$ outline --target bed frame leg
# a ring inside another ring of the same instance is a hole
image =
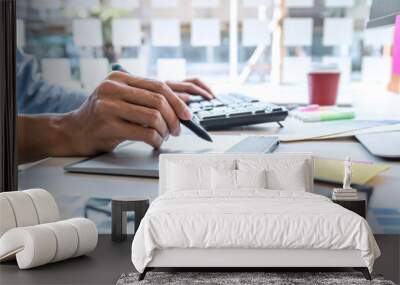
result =
[[[372,279],[369,271],[368,268],[364,267],[362,270],[363,276],[364,274],[365,279],[371,281]]]
[[[369,271],[367,267],[360,267],[358,268],[353,268],[356,270],[362,272],[363,276],[364,274],[365,279],[371,281],[372,279]]]
[[[147,272],[148,272],[148,270],[146,267],[143,272],[139,274],[138,281],[140,281],[144,280],[145,277]]]

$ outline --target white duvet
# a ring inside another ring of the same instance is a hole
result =
[[[162,195],[153,202],[139,227],[132,244],[132,262],[138,271],[142,272],[148,263],[152,260],[155,249],[178,248],[253,248],[294,249],[359,249],[367,266],[371,272],[374,261],[381,254],[367,222],[356,214],[332,202],[327,198],[319,195],[303,192],[257,190],[236,192],[216,197],[204,195],[200,196],[194,191],[175,192]]]

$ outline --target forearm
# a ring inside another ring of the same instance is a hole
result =
[[[20,114],[31,114],[54,113],[60,114],[69,112],[75,110],[81,106],[88,96],[87,92],[75,90],[70,90],[58,85],[51,84],[42,78],[39,74],[37,61],[32,56],[26,56],[17,50],[16,64],[17,70],[17,88],[18,110]],[[57,69],[53,71],[57,74]]]
[[[69,156],[74,154],[72,131],[70,127],[71,123],[69,123],[70,117],[67,115],[45,114],[43,115],[36,115],[28,116],[24,115],[18,116],[17,123],[18,139],[18,151],[19,163],[25,163],[35,161],[49,157],[58,156]]]

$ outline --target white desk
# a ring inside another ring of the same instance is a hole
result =
[[[84,205],[89,197],[110,198],[114,196],[136,196],[153,198],[157,197],[158,187],[158,180],[145,178],[79,174],[65,173],[63,169],[64,165],[74,162],[83,158],[52,158],[44,161],[19,173],[19,188],[24,189],[38,187],[45,188],[54,194],[59,203],[67,200],[67,204],[62,209],[62,215],[66,217],[83,215],[76,211],[68,211],[72,203]],[[380,225],[377,219],[381,219],[370,209],[389,209],[393,211],[397,210],[399,215],[393,216],[393,233],[397,235],[377,235],[376,237],[383,253],[383,257],[377,261],[376,267],[378,272],[385,273],[386,277],[398,282],[400,278],[399,274],[400,254],[400,162],[385,162],[391,165],[390,170],[373,179],[370,184],[375,188],[369,202],[368,220],[376,234],[381,234],[388,225]],[[276,150],[280,152],[293,151],[306,151],[322,157],[343,159],[350,154],[354,160],[379,162],[383,160],[374,157],[355,141],[356,140],[338,140],[318,142],[307,142],[283,144]],[[370,95],[354,94],[353,99],[358,116],[364,119],[400,119],[400,97],[384,94],[378,97]],[[302,124],[289,120],[285,124],[285,129],[281,130],[274,124],[238,129],[223,133],[230,134],[257,134],[261,132],[272,134],[281,131],[291,133],[301,130]],[[70,196],[70,200],[64,198]]]
[[[110,198],[114,196],[143,196],[153,199],[157,196],[158,180],[154,179],[98,175],[76,174],[65,173],[62,168],[65,164],[73,162],[81,158],[57,158],[47,160],[29,169],[20,172],[19,179],[19,185],[21,189],[36,187],[42,187],[53,193],[58,201],[60,196],[70,195],[74,203],[84,205],[89,197],[97,197]],[[389,162],[391,169],[374,179],[371,183],[375,188],[369,202],[368,221],[374,230],[377,241],[382,252],[382,257],[376,261],[375,271],[383,274],[387,278],[399,283],[400,273],[398,269],[400,265],[400,226],[395,226],[396,234],[383,235],[379,234],[383,228],[377,221],[377,217],[370,209],[400,209],[400,162]],[[365,150],[356,141],[340,140],[341,141],[311,142],[282,144],[277,151],[312,151],[320,156],[336,158],[344,158],[349,152],[356,159],[378,161]],[[61,215],[65,217],[72,216],[82,216],[81,212],[68,212],[69,203]],[[130,260],[125,256],[127,265]],[[48,272],[48,276],[53,276],[52,272]],[[76,201],[77,197],[81,199]],[[44,277],[47,274],[45,270]]]
[[[47,160],[26,170],[20,171],[19,178],[19,189],[38,187],[46,188],[56,196],[68,196],[82,199],[82,203],[90,197],[107,198],[114,196],[146,196],[153,200],[157,195],[157,180],[145,178],[95,175],[65,173],[63,169],[64,165],[74,162],[83,158],[56,158]],[[382,90],[382,86],[353,83],[342,90],[347,96],[351,96],[358,119],[372,119],[376,120],[391,119],[400,119],[400,96],[391,94]],[[378,162],[382,160],[371,155],[360,145],[354,141],[341,141],[310,142],[282,144],[277,151],[311,151],[317,156],[331,158],[344,158],[349,154],[354,160],[367,161],[374,161]],[[400,163],[394,162],[387,162],[393,167],[371,182],[376,188],[370,202],[370,208],[400,208],[400,167]],[[284,124],[286,128],[280,129],[277,124],[268,124],[238,128],[228,131],[220,132],[214,134],[221,134],[252,135],[256,134],[271,135],[278,133],[295,134],[308,129],[317,128],[319,123],[313,124],[306,124],[289,118]],[[262,85],[250,85],[243,87],[239,90],[262,99],[274,99],[270,96],[288,96],[288,98],[295,96],[296,92],[304,97],[306,93],[305,87]],[[370,222],[376,233],[382,232],[373,219],[369,217]],[[78,213],[68,213],[65,215],[73,215]]]
[[[19,188],[23,189],[39,187],[44,188],[53,193],[60,204],[64,204],[64,198],[67,196],[75,198],[74,203],[85,203],[87,199],[91,197],[102,198],[110,198],[114,196],[124,196],[147,197],[152,200],[157,197],[158,189],[158,180],[149,178],[80,174],[67,173],[63,171],[63,166],[83,158],[55,158],[47,160],[26,170],[20,171],[19,176]],[[365,161],[373,161],[378,162],[383,160],[374,157],[370,154],[357,142],[349,140],[313,142],[307,142],[283,144],[278,148],[277,152],[312,152],[317,156],[327,158],[343,159],[350,154],[354,160]],[[368,183],[375,188],[369,202],[369,209],[399,209],[399,223],[400,221],[400,162],[392,162],[384,161],[392,167],[388,170]],[[375,233],[384,233],[385,227],[380,226],[373,212],[368,211],[368,219]],[[72,212],[64,211],[62,214],[66,219],[77,214],[76,211]],[[400,235],[400,225],[394,227]],[[79,197],[81,201],[76,201]]]

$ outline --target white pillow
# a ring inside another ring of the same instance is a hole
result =
[[[231,191],[236,190],[237,186],[236,175],[236,170],[212,168],[211,173],[212,189],[215,190],[226,190]]]
[[[301,191],[307,191],[312,183],[311,171],[308,160],[292,158],[275,158],[265,159],[259,158],[261,159],[238,159],[238,170],[257,171],[261,169],[266,169],[266,173],[267,189],[274,190]]]
[[[212,180],[212,190],[228,190],[232,191],[236,190],[254,188],[267,188],[267,179],[265,170],[257,171],[241,170],[217,169],[213,168],[211,172]]]
[[[304,162],[300,164],[296,164],[292,165],[288,171],[284,171],[276,169],[271,169],[267,171],[268,189],[275,190],[300,191],[307,192],[308,179],[304,168],[308,166]]]
[[[167,191],[182,191],[205,190],[210,190],[213,188],[211,183],[212,169],[217,169],[232,170],[236,168],[236,160],[219,160],[217,161],[205,161],[202,163],[195,163],[188,161],[175,162],[171,162],[167,164]]]
[[[260,171],[246,170],[236,170],[236,175],[237,187],[238,189],[245,188],[267,188],[267,172],[265,169]]]
[[[167,188],[171,191],[184,191],[204,189],[211,189],[211,181],[209,173],[210,171],[210,167],[204,166],[202,167],[193,165],[170,163],[168,166],[168,171],[169,175],[167,179]]]

